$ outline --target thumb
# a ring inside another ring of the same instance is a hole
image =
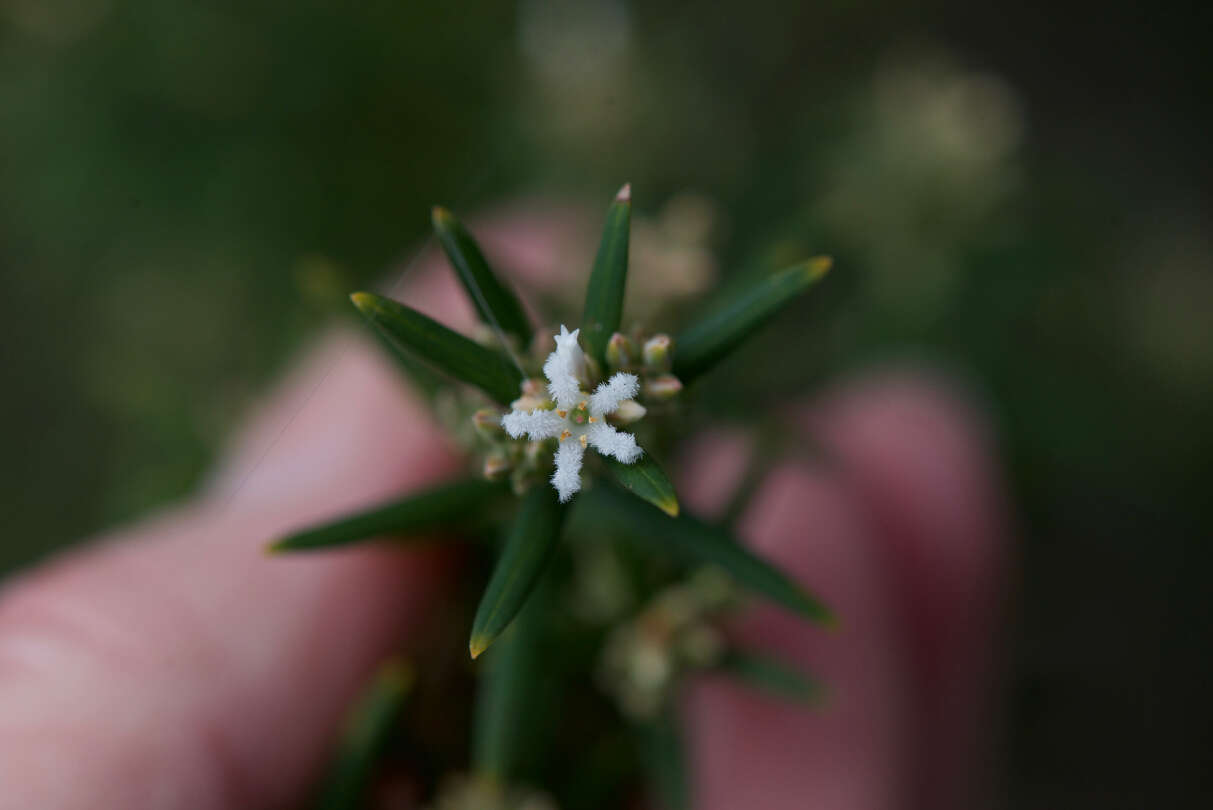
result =
[[[266,559],[263,549],[267,539],[454,473],[458,462],[416,398],[399,382],[397,373],[369,342],[344,333],[320,345],[265,406],[206,496],[100,541],[5,586],[0,600],[0,807],[247,808],[284,806],[296,802],[320,764],[345,708],[373,665],[408,632],[441,581],[442,557],[430,551],[359,547],[316,556]],[[405,300],[456,327],[466,320],[467,308],[436,255],[411,272]],[[528,238],[506,246],[517,253],[541,251],[556,235],[531,224]]]

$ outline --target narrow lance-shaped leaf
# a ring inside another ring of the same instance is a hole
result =
[[[673,364],[674,373],[685,385],[718,362],[801,293],[823,277],[832,266],[830,257],[816,257],[765,277],[748,288],[732,296],[676,337]]]
[[[524,760],[535,754],[535,745],[544,731],[535,719],[548,689],[544,675],[551,669],[542,659],[543,621],[550,608],[550,582],[538,584],[531,599],[496,645],[481,670],[475,705],[472,751],[473,768],[477,774],[505,783],[515,777]]]
[[[602,456],[605,465],[617,482],[629,492],[657,507],[673,518],[679,514],[679,505],[674,487],[652,456],[647,451],[640,459],[630,464],[625,464],[609,456]]]
[[[722,529],[702,522],[684,513],[676,518],[670,518],[616,488],[601,487],[590,494],[603,505],[601,520],[622,530],[626,536],[676,555],[687,561],[717,565],[731,575],[739,585],[766,597],[812,620],[829,625],[835,620],[827,607],[777,568],[748,550]]]
[[[484,323],[518,339],[520,347],[526,347],[531,341],[532,329],[521,303],[511,290],[492,270],[472,235],[452,213],[444,208],[436,206],[432,211],[432,222],[436,236],[479,316]]]
[[[630,184],[625,184],[617,194],[608,212],[601,241],[588,284],[580,334],[590,354],[601,364],[605,362],[605,352],[610,336],[620,328],[627,275],[630,228],[631,200]]]
[[[415,354],[404,349],[380,329],[371,330],[375,338],[399,370],[409,386],[433,405],[435,397],[444,384],[444,378],[416,356]]]
[[[558,502],[552,488],[537,485],[524,498],[475,615],[469,645],[472,658],[478,657],[505,629],[523,606],[547,564],[556,545],[565,512],[564,506]]]
[[[394,658],[382,665],[369,689],[361,698],[351,714],[334,764],[316,805],[319,810],[352,810],[363,806],[363,797],[377,758],[382,752],[400,715],[414,680],[413,671],[403,659]]]
[[[409,307],[374,293],[358,292],[351,296],[352,301],[370,322],[395,342],[412,351],[438,369],[464,382],[478,387],[498,402],[507,404],[519,395],[523,372],[502,354],[482,346]]]
[[[503,485],[479,479],[471,479],[453,482],[386,502],[366,510],[358,512],[290,534],[269,546],[271,552],[284,552],[323,549],[388,535],[412,535],[444,525],[465,521],[469,514],[480,514],[490,502],[504,494]]]
[[[783,698],[804,703],[818,703],[822,697],[824,690],[821,684],[814,679],[783,662],[766,656],[736,650],[728,653],[718,665],[719,669],[754,687]]]

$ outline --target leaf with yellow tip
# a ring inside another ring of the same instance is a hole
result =
[[[517,778],[527,759],[533,759],[554,736],[545,719],[550,713],[543,710],[552,700],[552,663],[546,660],[544,643],[548,620],[555,612],[553,602],[555,597],[553,577],[545,575],[535,587],[532,595],[511,625],[495,643],[492,655],[478,665],[479,675],[475,701],[471,759],[474,774],[505,784]]]
[[[561,530],[565,509],[558,501],[555,492],[547,485],[534,486],[524,498],[477,610],[469,640],[469,651],[473,660],[483,653],[506,628],[522,608],[551,557]]]
[[[637,502],[633,497],[615,487],[599,487],[585,495],[599,524],[615,528],[628,538],[652,548],[663,550],[691,563],[715,565],[733,577],[738,585],[770,599],[811,620],[828,627],[835,624],[833,614],[822,602],[772,564],[747,549],[722,528],[707,524],[685,513],[676,518],[671,518]]]
[[[397,302],[370,292],[357,292],[351,295],[351,300],[373,326],[389,338],[397,348],[403,347],[436,368],[459,380],[478,387],[499,403],[507,404],[519,396],[522,377],[522,371],[504,355],[481,345],[459,334],[417,311]]]
[[[444,525],[460,523],[470,514],[482,513],[491,502],[506,492],[501,485],[478,479],[467,479],[444,484],[383,503],[361,511],[287,535],[269,546],[268,551],[275,553],[321,550],[379,537],[416,535]]]
[[[611,335],[620,329],[629,258],[631,200],[631,184],[625,184],[618,192],[608,211],[598,252],[588,281],[580,335],[589,354],[601,364],[605,363],[605,350]]]
[[[718,362],[780,311],[797,296],[823,278],[832,266],[831,257],[819,256],[768,275],[746,288],[734,294],[679,335],[674,342],[673,370],[676,377],[686,384]]]
[[[676,493],[672,484],[651,454],[646,451],[642,457],[629,465],[608,456],[602,456],[606,466],[618,483],[632,494],[652,504],[671,517],[677,517],[680,509]]]

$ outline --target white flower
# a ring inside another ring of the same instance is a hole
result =
[[[543,371],[549,382],[548,389],[556,409],[515,410],[503,417],[502,424],[509,435],[516,439],[526,436],[533,440],[557,437],[560,443],[555,455],[555,470],[551,480],[563,503],[581,489],[580,470],[584,451],[587,445],[624,463],[633,463],[643,454],[633,435],[615,430],[604,419],[639,392],[639,381],[634,374],[618,373],[602,384],[588,397],[582,392],[580,380],[585,373],[585,356],[577,341],[579,329],[569,333],[564,325],[556,338],[556,349],[545,361]]]

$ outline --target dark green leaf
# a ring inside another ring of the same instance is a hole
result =
[[[431,213],[435,234],[482,321],[518,338],[520,347],[528,347],[532,336],[532,328],[523,308],[516,296],[494,273],[470,232],[445,208],[435,207]]]
[[[657,805],[660,810],[687,810],[691,807],[690,790],[685,759],[684,746],[676,717],[671,710],[641,727],[643,760],[647,770],[650,789],[657,799]]]
[[[358,292],[350,296],[354,303],[371,323],[396,343],[410,350],[438,369],[460,380],[480,388],[500,403],[507,404],[519,396],[522,373],[513,363],[500,353],[484,347],[410,308],[390,299],[369,292]]]
[[[719,668],[750,685],[778,696],[803,703],[817,703],[822,696],[823,688],[818,682],[801,672],[778,660],[741,651],[732,651],[719,663]]]
[[[676,517],[679,512],[679,504],[673,486],[652,456],[647,451],[639,460],[631,464],[625,464],[607,456],[602,456],[605,465],[621,486],[638,497],[656,506],[671,517]]]
[[[404,349],[381,330],[375,328],[372,332],[375,338],[400,371],[410,387],[426,399],[432,406],[437,392],[442,389],[445,379],[417,357],[414,353]]]
[[[685,384],[718,362],[798,295],[824,276],[833,262],[827,257],[816,257],[765,277],[748,288],[736,294],[695,323],[676,338],[673,365],[674,374]]]
[[[516,776],[520,767],[535,755],[536,733],[542,734],[542,725],[536,722],[536,714],[541,711],[545,697],[551,698],[545,678],[552,668],[542,660],[543,620],[551,608],[551,577],[536,587],[534,595],[494,647],[494,653],[486,659],[480,673],[479,687],[476,697],[472,757],[474,769],[479,774],[507,783]]]
[[[557,501],[555,492],[547,486],[535,486],[524,498],[476,613],[468,647],[473,658],[479,656],[505,629],[523,606],[550,559],[560,533],[565,507]]]
[[[777,568],[752,553],[721,528],[706,524],[685,513],[676,518],[671,518],[614,487],[600,487],[591,494],[603,505],[601,520],[622,530],[628,536],[653,547],[668,551],[690,562],[717,565],[735,578],[738,584],[764,596],[810,619],[821,623],[832,624],[834,620],[828,608]]]
[[[625,184],[618,193],[609,210],[600,245],[588,284],[580,335],[586,346],[589,354],[601,364],[605,364],[605,350],[610,337],[620,327],[628,266],[631,203],[630,184]]]
[[[344,810],[362,807],[364,794],[376,760],[383,750],[399,717],[414,680],[413,670],[402,659],[391,659],[381,667],[370,687],[355,706],[342,739],[336,759],[316,806],[321,810]]]
[[[409,495],[354,514],[289,535],[272,544],[268,550],[279,552],[323,549],[387,535],[407,535],[462,521],[469,515],[481,512],[490,501],[504,493],[502,485],[478,479],[459,481]]]

